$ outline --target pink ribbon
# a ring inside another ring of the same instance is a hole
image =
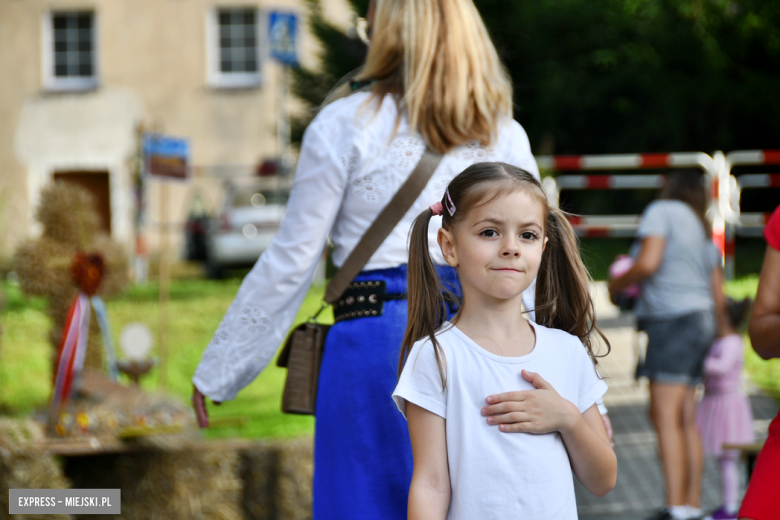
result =
[[[89,299],[85,293],[79,293],[74,300],[69,311],[58,352],[58,361],[51,406],[52,410],[56,411],[58,407],[70,397],[73,387],[83,368],[89,331],[90,312]]]

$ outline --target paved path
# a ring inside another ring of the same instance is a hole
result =
[[[622,314],[608,301],[605,284],[597,282],[594,286],[597,308],[598,322],[609,339],[612,347],[611,353],[600,361],[600,370],[610,387],[604,399],[615,431],[615,449],[619,467],[616,487],[604,498],[596,498],[583,489],[575,479],[575,484],[580,520],[642,520],[665,503],[664,485],[658,455],[656,437],[647,414],[648,391],[646,383],[639,386],[634,379],[637,351],[643,348],[635,331],[632,317]],[[777,405],[773,400],[761,395],[755,388],[745,388],[751,396],[754,415],[754,427],[760,440],[765,438],[768,424],[777,412]],[[705,509],[714,509],[720,505],[720,480],[716,462],[712,459],[707,459],[703,484],[702,504]]]

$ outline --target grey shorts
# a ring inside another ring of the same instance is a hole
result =
[[[648,377],[650,381],[659,382],[679,383],[694,386],[702,382],[704,361],[716,336],[716,328],[715,317],[712,311],[699,311],[674,318],[662,319],[639,319],[638,328],[646,332],[649,340],[645,359],[637,368],[637,377]]]

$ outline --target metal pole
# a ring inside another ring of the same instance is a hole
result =
[[[289,90],[289,67],[286,65],[281,65],[280,76],[278,88],[278,130],[278,154],[279,160],[289,153],[291,143],[290,117],[288,108]]]
[[[158,320],[158,353],[159,357],[158,370],[158,385],[160,390],[165,390],[167,385],[168,327],[168,307],[170,287],[170,267],[168,259],[168,208],[169,204],[168,197],[168,181],[163,179],[160,183],[160,220],[161,226],[159,256],[159,303]]]
[[[135,243],[134,256],[135,284],[145,284],[148,280],[148,251],[146,237],[144,232],[146,208],[145,204],[146,196],[146,178],[147,170],[143,150],[143,135],[144,129],[143,125],[138,125],[136,132],[137,147],[135,160],[132,167],[135,184],[133,188],[135,213],[134,218]]]

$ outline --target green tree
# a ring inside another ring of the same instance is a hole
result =
[[[323,16],[320,0],[306,0],[309,11],[309,29],[321,46],[318,55],[319,68],[313,69],[301,67],[292,70],[292,92],[302,101],[307,109],[305,113],[292,119],[292,137],[295,142],[300,142],[304,130],[313,117],[316,110],[339,80],[360,66],[365,58],[367,47],[353,34],[347,34]],[[355,0],[351,2],[354,12],[365,13],[369,0]]]
[[[776,0],[739,1],[713,0],[548,0],[541,2],[509,2],[486,0],[478,3],[516,84],[517,117],[526,127],[535,146],[548,134],[556,141],[556,153],[608,153],[613,152],[734,149],[776,146],[780,131],[780,63],[780,3]]]
[[[477,5],[515,84],[515,116],[527,130],[535,153],[602,153],[761,148],[777,148],[780,130],[780,0],[477,0]],[[309,0],[312,31],[322,44],[321,71],[299,69],[295,74],[295,92],[312,108],[316,108],[336,81],[363,62],[365,46],[323,19],[318,0]],[[355,12],[364,13],[368,0],[350,0]],[[298,135],[311,116],[295,121]]]

